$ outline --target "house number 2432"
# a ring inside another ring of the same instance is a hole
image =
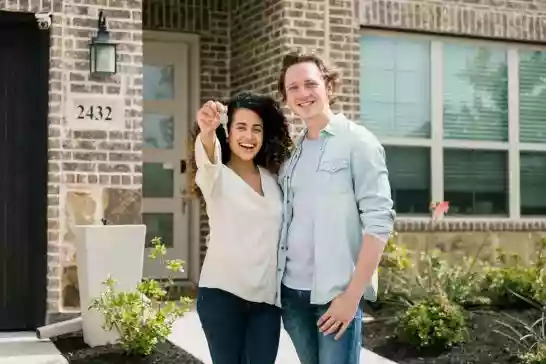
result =
[[[77,105],[78,114],[77,119],[99,120],[103,120],[108,121],[112,120],[111,116],[112,112],[112,108],[109,106],[104,107],[96,105],[91,105],[86,108],[82,105]]]

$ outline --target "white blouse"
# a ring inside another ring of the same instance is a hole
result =
[[[237,174],[221,162],[221,153],[219,141],[215,140],[215,162],[210,162],[199,135],[195,143],[195,153],[197,168],[196,181],[205,199],[210,231],[207,253],[202,268],[199,286],[224,290],[249,301],[274,304],[276,291],[277,247],[282,221],[282,194],[276,178],[264,168],[259,168],[264,196],[260,195]]]

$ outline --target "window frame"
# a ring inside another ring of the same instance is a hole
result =
[[[524,143],[519,141],[519,51],[541,51],[546,52],[546,46],[505,41],[475,39],[460,37],[434,35],[366,29],[362,29],[359,34],[359,47],[363,35],[374,35],[407,39],[427,39],[430,43],[430,105],[431,135],[430,139],[424,138],[386,137],[376,136],[384,146],[411,147],[426,147],[430,148],[431,197],[432,201],[444,201],[444,163],[443,156],[444,148],[507,151],[508,165],[508,216],[469,215],[452,217],[446,216],[452,221],[485,221],[530,220],[543,219],[545,215],[527,215],[521,216],[520,211],[521,194],[520,185],[520,152],[546,152],[546,143]],[[447,139],[443,139],[444,127],[443,113],[444,101],[443,47],[445,42],[454,39],[463,44],[489,46],[496,44],[506,49],[506,54],[508,78],[508,142]],[[424,220],[423,215],[399,214],[405,220]]]

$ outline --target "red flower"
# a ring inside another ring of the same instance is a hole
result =
[[[449,202],[447,201],[441,201],[443,202],[432,203],[431,207],[433,211],[433,218],[436,219],[441,217],[447,213],[449,209]]]

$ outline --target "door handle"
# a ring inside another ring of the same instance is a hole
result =
[[[182,174],[186,172],[187,168],[187,164],[186,160],[182,159],[180,161],[180,173]]]

